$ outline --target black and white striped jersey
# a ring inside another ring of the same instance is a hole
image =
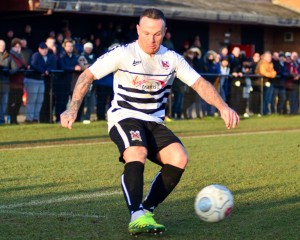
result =
[[[109,129],[118,122],[126,118],[134,118],[148,121],[163,122],[165,115],[165,111],[169,93],[175,76],[188,85],[191,86],[200,76],[195,70],[191,68],[181,55],[162,46],[156,54],[151,56],[147,54],[141,49],[137,41],[127,45],[117,47],[97,59],[97,60],[89,69],[96,78],[99,79],[111,73],[114,73],[114,81],[113,85],[114,93],[114,97],[112,105],[107,114],[108,118],[108,125]]]

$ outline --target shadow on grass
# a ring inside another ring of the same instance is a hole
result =
[[[108,135],[98,135],[94,136],[84,136],[68,138],[64,138],[44,139],[32,140],[16,141],[0,142],[0,150],[2,146],[3,147],[12,147],[28,145],[36,145],[55,144],[59,144],[67,142],[69,143],[73,143],[78,142],[76,143],[84,142],[103,141],[109,141],[109,139]]]
[[[127,232],[127,226],[129,217],[123,196],[122,197],[120,186],[113,186],[111,187],[103,187],[84,190],[80,190],[66,191],[46,194],[38,196],[19,199],[10,199],[13,201],[23,202],[30,201],[58,199],[65,196],[72,196],[88,194],[105,193],[117,191],[120,194],[108,195],[104,195],[99,197],[78,199],[66,201],[46,203],[39,206],[24,207],[17,209],[26,213],[36,212],[36,215],[23,215],[4,213],[5,219],[4,226],[6,227],[3,236],[12,236],[24,239],[114,239],[122,240],[123,239],[131,239]],[[173,200],[176,196],[176,190],[155,212],[155,217],[158,222],[166,225],[168,231],[158,239],[165,239],[180,240],[185,239],[194,240],[203,239],[207,240],[236,239],[262,239],[266,240],[283,239],[293,240],[299,239],[300,224],[299,220],[300,210],[299,208],[300,196],[296,196],[278,200],[258,202],[249,200],[251,202],[250,206],[247,202],[236,202],[232,215],[227,219],[218,223],[206,223],[200,220],[196,215],[194,211],[194,197],[186,197],[179,200]],[[250,199],[263,188],[252,188],[239,191],[237,194],[244,194],[253,193]],[[84,218],[76,216],[76,214],[95,214],[101,216],[98,218]],[[74,217],[70,216],[60,216],[60,212],[74,214]],[[139,239],[153,239],[153,236],[143,235]],[[54,214],[50,216],[42,216],[37,214],[42,213]],[[18,226],[12,225],[8,225],[14,222],[18,222]]]
[[[15,191],[30,190],[32,190],[40,188],[46,189],[44,188],[50,188],[57,187],[62,185],[66,185],[68,184],[54,183],[48,183],[46,184],[39,184],[23,186],[19,186],[7,188],[2,188],[0,189],[0,193],[7,193]]]

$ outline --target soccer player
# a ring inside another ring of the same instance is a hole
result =
[[[153,212],[156,207],[165,200],[179,182],[188,161],[187,153],[182,143],[164,124],[165,110],[168,97],[175,76],[191,87],[207,102],[213,105],[219,110],[227,128],[234,128],[239,122],[239,116],[222,99],[214,87],[189,66],[183,57],[161,45],[166,31],[166,20],[164,15],[160,10],[151,8],[144,11],[137,26],[138,40],[126,45],[117,47],[102,56],[91,66],[80,75],[73,93],[72,100],[68,110],[61,114],[61,126],[71,129],[83,99],[93,81],[101,78],[110,73],[114,72],[114,97],[112,105],[107,114],[109,135],[120,151],[120,161],[125,163],[124,170],[121,180],[122,189],[131,217],[128,228],[130,234],[137,234],[145,232],[160,233],[165,231],[165,226],[156,222],[153,217]],[[143,178],[144,166],[146,158],[162,167],[154,179],[148,193],[143,202]]]

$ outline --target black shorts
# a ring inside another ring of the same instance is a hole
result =
[[[162,165],[162,164],[157,158],[157,153],[165,147],[173,143],[178,143],[182,144],[179,138],[173,134],[174,133],[165,126],[165,125],[154,122],[149,122],[137,119],[132,118],[128,118],[121,121],[112,127],[109,133],[111,139],[117,146],[119,150],[120,154],[119,161],[125,163],[123,157],[123,153],[125,149],[131,146],[143,146],[147,148],[148,154],[147,158],[151,161],[157,164]]]

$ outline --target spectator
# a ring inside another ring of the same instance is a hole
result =
[[[224,101],[227,102],[228,97],[229,93],[229,87],[228,76],[225,75],[229,75],[230,71],[229,61],[228,60],[228,56],[224,56],[221,58],[220,67],[220,74],[224,76],[221,76],[220,79],[220,84],[219,88],[220,90],[220,94]]]
[[[9,54],[6,50],[6,44],[4,40],[0,39],[0,124],[4,124],[5,122],[5,118],[8,101],[9,91],[9,76],[10,58]]]
[[[6,36],[4,40],[6,44],[6,46],[9,46],[11,44],[12,40],[13,39],[15,34],[13,30],[11,29],[7,31]]]
[[[61,55],[63,51],[63,45],[62,47],[64,40],[64,38],[62,33],[58,33],[56,37],[56,53],[57,57]]]
[[[96,58],[100,57],[100,56],[106,52],[105,48],[102,42],[101,38],[97,37],[96,36],[94,43],[93,51],[94,53]]]
[[[60,114],[66,110],[67,104],[69,100],[69,97],[71,93],[71,83],[73,78],[73,74],[82,70],[78,63],[78,58],[74,53],[74,44],[72,39],[66,39],[63,45],[64,51],[59,58],[59,63],[60,69],[64,70],[64,72],[59,79],[58,78],[55,85],[56,107],[55,109],[56,119],[57,124],[60,120]],[[72,85],[75,86],[75,81],[73,81]],[[78,114],[79,118],[80,120],[80,114]]]
[[[179,53],[183,55],[184,55],[184,53],[188,51],[190,48],[190,44],[188,40],[186,40],[184,41]],[[199,51],[200,53],[200,50]]]
[[[25,63],[23,58],[21,54],[21,39],[15,38],[14,38],[11,43],[10,58],[11,58],[10,81],[10,88],[8,104],[8,115],[10,115],[12,124],[18,124],[17,118],[20,108],[22,104],[23,89],[24,83],[23,84],[24,77],[24,73],[19,71],[20,70],[24,70],[25,68]]]
[[[185,84],[177,78],[175,78],[172,87],[173,98],[172,109],[172,118],[175,119],[181,119],[182,115],[183,103],[184,100]]]
[[[114,25],[112,21],[111,20],[108,24],[106,34],[105,43],[105,47],[109,48],[108,47],[116,42],[116,32],[114,28]]]
[[[93,64],[96,60],[95,54],[93,52],[93,44],[90,42],[88,42],[84,44],[83,48],[84,50],[80,57],[78,59],[79,64],[81,67],[83,71]],[[85,102],[87,109],[84,115],[84,119],[86,120],[90,120],[91,114],[93,113],[95,105],[95,100],[96,96],[95,91],[95,86],[93,85],[91,85],[91,87],[85,97]]]
[[[274,89],[272,99],[271,105],[271,109],[272,113],[274,113],[283,114],[284,106],[286,99],[286,92],[285,85],[286,79],[289,75],[289,74],[286,63],[285,62],[285,57],[283,52],[277,53],[279,52],[274,52],[273,55],[273,59],[272,61],[274,66],[274,70],[275,70],[277,74],[273,81],[274,85]]]
[[[30,24],[26,24],[24,29],[24,33],[22,34],[22,38],[25,38],[26,39],[28,43],[28,47],[31,49],[36,49],[39,41],[37,40],[39,39],[35,39],[32,32],[32,28]]]
[[[243,97],[246,101],[246,106],[245,111],[243,116],[246,117],[250,117],[250,110],[252,113],[252,109],[250,106],[250,95],[252,92],[253,91],[252,84],[250,77],[248,75],[254,74],[253,73],[253,58],[248,60],[245,59],[243,62],[243,66],[242,70],[244,77],[243,96]]]
[[[271,52],[267,51],[262,55],[261,59],[257,65],[256,69],[256,73],[262,75],[263,77],[263,114],[266,115],[270,114],[270,110],[269,106],[271,102],[272,98],[273,91],[274,85],[272,81],[272,79],[276,77],[276,72],[274,69],[272,61],[272,57]]]
[[[224,58],[226,58],[228,62],[229,63],[231,59],[229,59],[230,56],[228,54],[228,48],[226,46],[222,46],[224,47],[221,47],[219,54],[220,54],[220,61]]]
[[[201,40],[199,35],[196,35],[194,38],[193,42],[192,43],[192,47],[197,47],[199,49],[203,56],[206,54],[206,49],[204,49],[201,43]]]
[[[106,120],[106,114],[111,105],[111,101],[113,100],[113,75],[112,73],[100,79],[95,81],[96,100],[97,112],[97,120]],[[119,45],[120,44],[116,43],[111,45],[108,49],[108,51],[110,51],[119,46]]]
[[[167,48],[171,50],[175,50],[174,44],[173,43],[171,39],[172,37],[171,33],[168,31],[166,33],[162,44]]]
[[[45,88],[44,95],[44,100],[41,108],[40,115],[40,122],[45,123],[52,123],[53,121],[52,117],[50,113],[52,111],[54,103],[53,102],[54,97],[53,90],[53,82],[57,75],[56,73],[51,73],[51,70],[56,70],[57,68],[57,50],[55,42],[56,42],[55,38],[49,36],[46,40],[45,44],[46,44],[48,49],[47,60],[47,65],[49,66],[50,72],[49,70],[49,75],[45,75],[43,79]]]
[[[95,38],[95,39],[98,38],[102,40],[102,44],[104,45],[106,41],[107,37],[107,33],[103,28],[103,27],[102,23],[98,23],[95,32],[94,30]]]
[[[217,53],[211,50],[207,52],[204,58],[204,73],[208,74],[207,75],[203,74],[205,75],[205,79],[208,81],[218,89],[219,89],[219,77],[215,75],[221,74],[220,73],[220,67],[218,63],[216,61]],[[204,115],[210,116],[214,116],[216,109],[211,105],[204,101],[202,103],[202,110]]]
[[[191,87],[185,86],[184,98],[182,110],[183,115],[185,119],[189,119],[192,118],[192,112],[191,110],[196,100],[196,93]],[[184,54],[184,58],[188,64],[192,67],[194,67],[193,62],[194,59],[197,53],[193,50],[195,50],[195,48],[191,48]]]
[[[21,53],[23,57],[26,68],[29,64],[29,61],[33,53],[33,52],[27,45],[27,40],[24,38],[22,38],[21,41]]]
[[[137,35],[135,25],[136,27],[135,23],[130,23],[129,28],[127,32],[125,37],[125,41],[126,43],[130,43],[136,40],[138,36]]]
[[[261,78],[257,78],[255,77],[251,78],[251,84],[252,90],[250,93],[250,97],[249,110],[251,114],[256,114],[260,115],[261,113],[260,107],[261,105]],[[260,54],[256,52],[256,53],[253,54],[252,59],[252,69],[251,74],[255,74],[256,67],[258,63],[260,60]]]
[[[294,66],[293,73],[293,79],[292,90],[290,94],[290,100],[289,98],[290,104],[290,113],[293,115],[299,114],[299,75],[300,65],[298,61],[299,60],[298,53],[296,52],[292,52],[291,54],[291,58]]]
[[[242,65],[243,59],[240,52],[240,48],[238,47],[234,47],[231,54],[229,55],[229,59],[231,59],[230,66],[230,73],[233,77],[229,79],[229,86],[230,88],[229,93],[228,100],[233,109],[239,114],[243,114],[245,113],[246,105],[246,101],[243,96],[243,87],[245,84],[243,77],[242,69]]]
[[[106,120],[107,116],[106,115],[107,111],[111,106],[111,102],[113,99],[113,74],[110,74],[100,79],[95,81],[96,100],[97,112],[96,111],[98,121],[102,120]]]
[[[56,38],[56,34],[55,31],[51,30],[48,35],[48,38],[52,38],[55,39]]]
[[[48,53],[54,54],[55,57],[57,54],[57,52],[56,39],[52,37],[48,37],[45,42],[45,45],[46,43],[48,49]]]
[[[38,45],[38,51],[33,54],[30,63],[30,69],[33,71],[26,74],[26,76],[24,80],[24,84],[27,94],[26,114],[26,118],[25,123],[38,123],[40,119],[40,113],[41,109],[44,99],[45,86],[44,79],[49,76],[49,72],[52,70],[54,63],[50,62],[56,59],[49,57],[48,52],[48,46],[43,42]]]

